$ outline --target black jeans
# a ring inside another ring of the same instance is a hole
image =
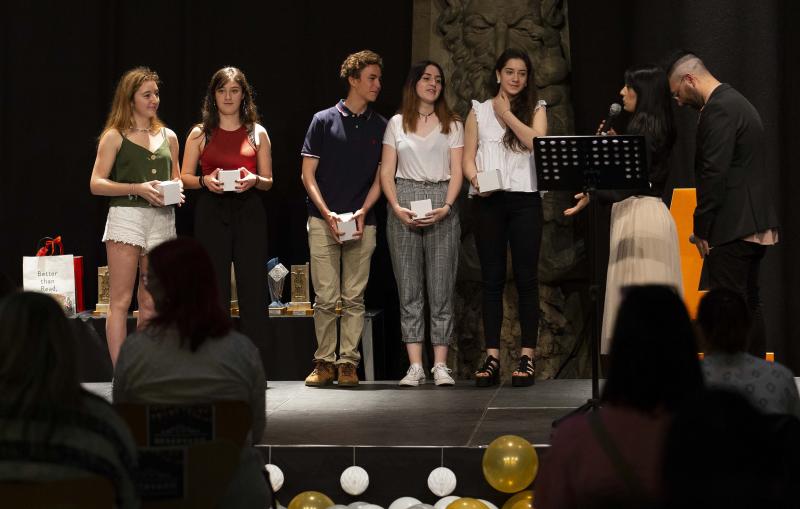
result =
[[[204,190],[198,193],[195,220],[195,236],[208,252],[215,270],[220,296],[220,302],[224,309],[229,309],[231,297],[230,268],[232,261],[235,269],[237,293],[240,315],[241,332],[254,340],[264,331],[268,303],[266,274],[267,252],[267,229],[266,214],[259,193],[254,190],[237,193],[230,192],[220,195]]]
[[[503,315],[503,295],[506,278],[507,255],[509,243],[512,259],[513,274],[518,293],[518,305],[521,334],[521,344],[523,348],[535,348],[538,340],[539,312],[538,265],[543,219],[540,193],[506,192],[498,191],[486,197],[474,197],[475,237],[477,250],[480,262],[483,282],[483,321],[486,348],[498,348]]]
[[[763,358],[766,348],[763,314],[759,291],[759,276],[760,264],[766,250],[766,246],[741,240],[731,242],[714,247],[705,259],[709,288],[723,287],[738,292],[746,301],[751,314],[751,326],[748,350],[752,355]]]

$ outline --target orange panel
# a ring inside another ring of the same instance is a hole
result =
[[[681,264],[684,300],[691,317],[695,318],[700,298],[705,292],[698,291],[701,271],[703,261],[694,245],[688,240],[693,231],[693,215],[696,204],[696,193],[694,188],[675,188],[673,194],[670,210],[677,227]]]

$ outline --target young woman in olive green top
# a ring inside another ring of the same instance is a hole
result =
[[[176,135],[164,126],[157,116],[157,110],[160,102],[157,73],[141,66],[125,73],[118,84],[108,118],[100,140],[90,182],[92,194],[112,197],[103,240],[106,244],[110,281],[110,304],[106,324],[106,333],[111,360],[114,365],[127,332],[126,321],[138,269],[140,275],[146,274],[146,253],[161,242],[175,237],[174,207],[166,207],[159,187],[161,181],[174,180],[180,182],[179,145]],[[139,307],[139,326],[153,314],[153,304],[144,284],[140,284],[137,296]]]

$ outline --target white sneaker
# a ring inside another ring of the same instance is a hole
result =
[[[454,380],[449,374],[453,371],[449,368],[443,363],[435,364],[431,371],[432,372],[436,387],[437,386],[451,386],[455,384]]]
[[[399,386],[413,386],[415,387],[421,384],[424,384],[426,379],[425,374],[423,369],[420,365],[416,365],[412,364],[409,368],[404,378],[399,381]]]

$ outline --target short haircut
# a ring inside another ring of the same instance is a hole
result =
[[[363,69],[370,65],[377,65],[383,70],[383,65],[382,58],[376,53],[370,50],[362,50],[347,57],[342,64],[340,70],[340,77],[346,82],[350,77],[358,79]]]
[[[702,334],[703,346],[709,350],[728,353],[736,353],[746,350],[751,322],[749,310],[743,296],[737,292],[727,288],[714,288],[704,295],[699,304],[696,322]]]
[[[671,79],[674,73],[686,74],[688,73],[697,74],[702,74],[708,72],[701,58],[694,52],[690,50],[682,49],[671,52],[669,57],[665,59],[665,63],[664,67],[667,73],[667,78]]]

